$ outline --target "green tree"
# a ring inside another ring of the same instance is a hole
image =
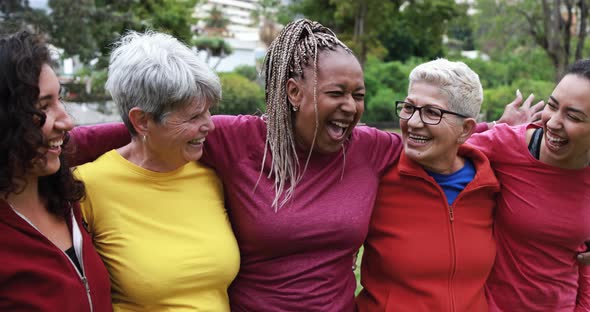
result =
[[[78,1],[62,0],[50,0],[48,5],[51,9],[50,18],[52,27],[50,34],[55,45],[64,49],[66,56],[78,55],[83,62],[88,62],[97,57],[101,58],[98,67],[106,66],[106,58],[111,47],[111,43],[128,30],[144,31],[149,29],[166,32],[188,43],[192,37],[191,27],[196,21],[192,16],[192,12],[197,0],[141,0],[82,0]]]
[[[413,56],[417,56],[430,58],[445,55],[442,43],[443,36],[446,32],[448,21],[466,14],[465,6],[457,5],[454,0],[411,1],[393,0],[384,1],[376,0],[296,0],[288,7],[292,16],[303,15],[311,19],[318,20],[335,31],[357,54],[363,66],[368,56],[385,57],[386,61],[407,59]]]
[[[450,40],[454,39],[459,41],[461,50],[474,50],[475,48],[472,19],[467,13],[469,6],[466,3],[462,4],[457,4],[457,11],[460,12],[459,16],[450,20],[448,24],[448,29],[447,34]]]
[[[438,0],[434,1],[414,1],[401,9],[400,13],[397,17],[390,20],[386,31],[382,32],[379,36],[388,52],[385,58],[386,61],[397,60],[406,60],[413,56],[429,59],[445,56],[445,52],[443,44],[443,36],[446,34],[448,22],[453,19],[460,18],[466,15],[466,7],[457,5],[454,0]]]
[[[214,37],[219,36],[226,36],[228,32],[227,28],[230,23],[230,21],[220,9],[217,5],[214,5],[209,12],[208,16],[204,18],[205,23],[204,32],[205,35]]]
[[[215,70],[221,61],[221,60],[233,52],[233,50],[229,44],[221,37],[211,37],[203,36],[192,40],[191,43],[199,49],[199,50],[206,51],[206,62],[209,64],[211,57],[217,57],[217,62],[212,66]]]
[[[2,0],[0,3],[0,32],[7,33],[11,33],[23,29],[28,28],[34,31],[45,31],[50,23],[46,15],[43,10],[31,8],[28,0]]]
[[[521,0],[517,1],[499,0],[478,0],[477,6],[479,13],[475,18],[481,38],[479,45],[485,50],[498,50],[503,54],[519,46],[525,46],[529,47],[534,44],[543,49],[555,69],[554,80],[558,80],[570,63],[583,57],[587,30],[589,0]]]

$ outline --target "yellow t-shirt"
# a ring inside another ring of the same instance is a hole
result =
[[[237,274],[239,267],[239,250],[225,210],[221,183],[214,172],[200,164],[192,162],[172,172],[160,173],[144,169],[126,160],[116,151],[112,150],[93,162],[76,168],[75,173],[86,185],[87,196],[81,204],[84,216],[96,247],[109,272],[112,285],[112,296],[114,311],[229,311],[227,288]]]

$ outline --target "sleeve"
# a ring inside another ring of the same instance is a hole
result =
[[[265,122],[260,117],[245,115],[232,116],[226,115],[216,115],[211,118],[216,128],[208,134],[206,140],[204,147],[204,152],[200,162],[211,167],[219,172],[226,168],[231,168],[236,162],[240,161],[249,150],[260,151],[265,149],[256,144],[263,142],[266,134],[260,124]]]
[[[94,237],[94,218],[93,211],[89,194],[87,193],[84,197],[79,204],[82,217],[82,221],[84,222],[84,226],[90,234],[93,239]],[[73,170],[73,174],[75,177],[77,179],[84,182],[82,171],[79,166]]]
[[[399,159],[400,154],[403,149],[403,143],[400,135],[396,133],[383,131],[370,127],[360,126],[359,131],[361,134],[360,140],[366,149],[368,161],[372,164],[375,171],[381,176],[385,171],[388,168]]]
[[[89,126],[83,126],[77,127],[70,131],[70,143],[74,152],[67,156],[68,164],[75,166],[93,161],[101,155],[113,149],[121,147],[129,143],[131,139],[129,132],[123,123],[108,123]]]
[[[478,133],[474,133],[467,141],[468,144],[472,145],[485,154],[491,162],[494,154],[494,147],[496,142],[497,128],[502,126],[498,125],[488,131]],[[477,132],[477,126],[476,129]]]
[[[590,265],[578,264],[579,275],[578,278],[578,289],[575,312],[590,312]],[[580,249],[582,251],[586,250],[586,246],[584,244]]]
[[[477,123],[475,129],[474,133],[479,133],[486,132],[484,131],[490,130],[487,122],[479,122],[481,123]]]

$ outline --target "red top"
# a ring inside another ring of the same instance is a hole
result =
[[[590,311],[590,266],[579,266],[576,260],[577,253],[585,248],[583,242],[590,237],[590,167],[576,170],[563,169],[546,164],[534,158],[527,149],[526,130],[535,125],[511,127],[500,123],[490,131],[472,136],[469,142],[477,146],[488,156],[502,186],[498,201],[494,230],[498,246],[497,258],[486,286],[486,290],[491,311],[538,311],[557,312]]]
[[[449,207],[443,191],[433,178],[417,163],[402,154],[398,164],[390,169],[382,179],[365,246],[361,269],[361,282],[364,288],[357,298],[358,311],[488,311],[484,291],[484,284],[493,264],[496,250],[492,230],[495,196],[499,190],[499,185],[491,169],[488,161],[482,153],[467,145],[462,145],[459,150],[459,154],[472,160],[477,174]]]
[[[91,238],[83,227],[78,204],[74,206],[73,211],[82,236],[82,249],[83,265],[89,289],[90,299],[88,295],[84,281],[78,274],[74,265],[65,253],[56,246],[25,220],[16,214],[6,202],[0,200],[0,311],[12,311],[77,312],[92,311],[97,312],[112,311],[109,276],[99,256],[94,249]],[[71,216],[66,219],[71,232],[72,227]],[[92,301],[93,309],[89,308]]]

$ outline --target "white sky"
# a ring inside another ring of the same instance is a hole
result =
[[[29,5],[33,8],[48,8],[47,2],[49,2],[46,0],[29,0]]]

